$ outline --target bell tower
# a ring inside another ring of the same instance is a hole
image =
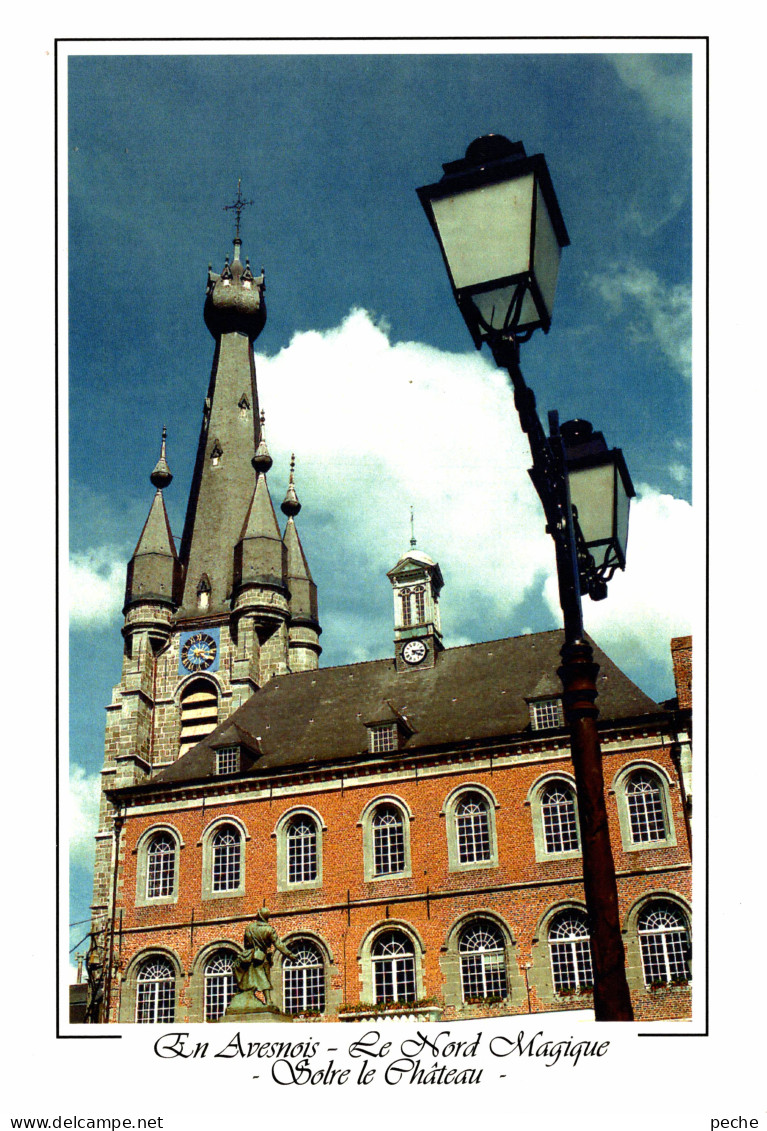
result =
[[[169,524],[163,495],[173,479],[167,460],[167,435],[163,428],[161,455],[150,477],[156,491],[127,572],[123,633],[124,641],[122,676],[108,707],[93,909],[95,924],[108,910],[111,888],[114,809],[107,794],[112,788],[139,784],[192,748],[273,676],[317,667],[321,651],[316,590],[294,522],[300,508],[294,486],[294,458],[283,511],[288,520],[282,534],[266,480],[273,463],[266,444],[264,413],[260,412],[253,345],[266,323],[264,274],[255,275],[241,253],[240,219],[246,205],[238,185],[237,200],[226,208],[235,212],[236,226],[232,255],[218,274],[209,265],[203,314],[215,344],[183,530],[178,549]]]
[[[439,566],[427,555],[416,548],[416,538],[411,535],[410,548],[387,574],[393,587],[395,664],[398,672],[433,667],[443,646],[440,619],[439,598],[444,582]]]

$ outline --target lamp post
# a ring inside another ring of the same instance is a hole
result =
[[[602,762],[597,725],[597,666],[583,627],[581,595],[586,591],[593,600],[603,599],[614,570],[625,567],[629,501],[635,493],[621,450],[609,450],[603,436],[582,420],[560,425],[556,411],[549,413],[549,435],[545,433],[536,409],[535,396],[524,380],[519,364],[519,347],[537,329],[549,330],[561,250],[569,239],[543,155],[527,156],[523,146],[496,134],[472,141],[463,159],[445,164],[442,180],[416,190],[438,240],[457,303],[478,349],[486,341],[498,365],[508,370],[522,429],[528,435],[533,463],[530,475],[542,503],[547,529],[554,541],[565,638],[559,668],[577,788],[585,896],[589,915],[594,969],[594,1003],[596,1020],[633,1020],[633,1014],[625,970],[616,878],[605,805]]]

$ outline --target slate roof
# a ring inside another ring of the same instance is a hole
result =
[[[233,723],[255,739],[262,755],[238,777],[260,776],[347,760],[368,759],[366,722],[378,716],[383,700],[406,719],[412,731],[403,750],[408,755],[433,748],[520,735],[530,730],[528,698],[534,696],[548,673],[556,672],[563,633],[554,631],[447,649],[440,654],[434,668],[397,672],[392,658],[274,677],[206,738],[171,765],[155,775],[147,786],[198,781],[214,775],[215,758],[213,744]],[[594,655],[600,666],[598,681],[600,721],[617,721],[664,714],[662,708],[639,689],[595,644]]]

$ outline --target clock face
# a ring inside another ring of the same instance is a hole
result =
[[[427,654],[427,648],[423,641],[419,640],[411,640],[405,644],[402,650],[402,658],[409,664],[417,664],[423,661]]]
[[[215,639],[205,632],[196,632],[185,641],[181,651],[181,662],[188,671],[195,672],[204,671],[212,666],[216,658],[217,646]]]

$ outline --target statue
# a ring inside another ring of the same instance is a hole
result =
[[[239,992],[231,999],[223,1020],[246,1019],[240,1015],[247,1013],[277,1014],[281,1019],[286,1019],[273,1004],[271,975],[272,957],[274,950],[278,950],[287,958],[295,957],[292,951],[281,942],[275,928],[269,924],[270,912],[265,906],[258,911],[256,920],[247,926],[244,936],[243,953],[234,961],[233,968]],[[263,1002],[256,996],[259,992],[263,994]]]

